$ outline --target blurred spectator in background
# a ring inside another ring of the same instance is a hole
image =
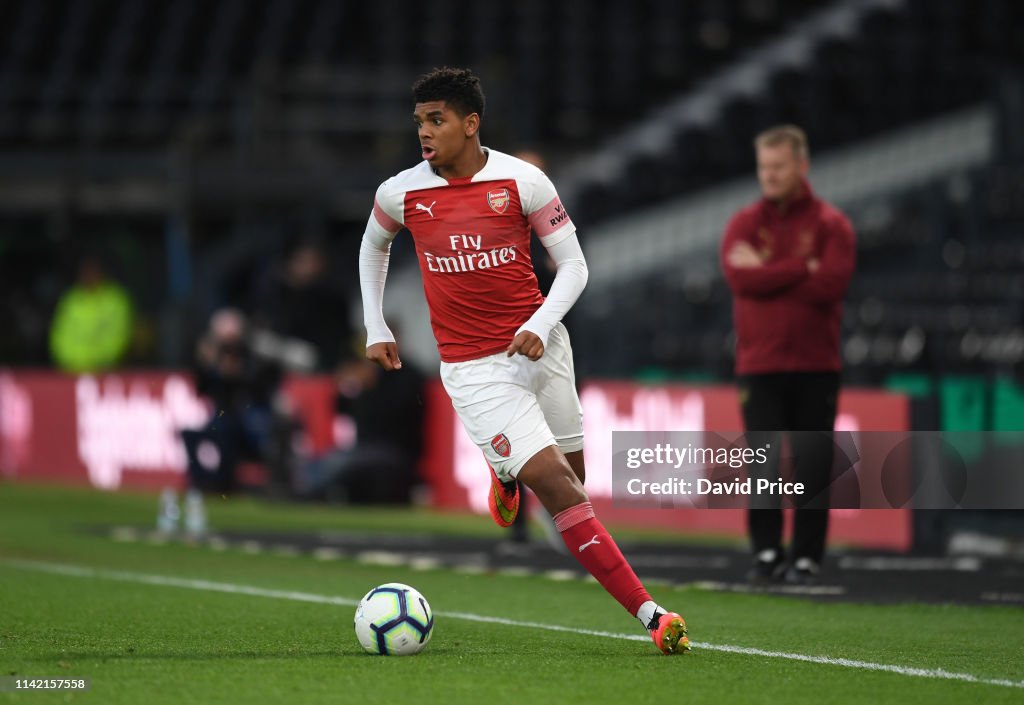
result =
[[[198,394],[210,400],[214,415],[203,428],[182,431],[188,462],[186,479],[185,528],[189,534],[200,534],[206,531],[206,516],[202,497],[205,492],[228,493],[236,487],[235,469],[241,460],[270,464],[272,477],[288,471],[277,466],[285,462],[288,422],[275,408],[282,375],[279,364],[255,354],[249,343],[245,316],[236,309],[223,309],[213,313],[207,330],[198,341],[195,366],[195,381]],[[163,531],[176,531],[179,514],[176,495],[173,490],[164,490],[158,526]]]
[[[73,373],[87,373],[103,371],[116,367],[129,347],[132,335],[133,305],[130,297],[122,286],[108,278],[103,262],[97,254],[87,254],[79,260],[76,283],[59,299],[50,330],[50,348],[53,359],[62,370]]]
[[[345,293],[328,275],[329,262],[322,245],[317,239],[303,238],[294,245],[279,268],[271,272],[270,278],[257,291],[252,302],[252,342],[254,350],[267,357],[279,360],[286,369],[299,372],[333,372],[339,363],[353,356],[352,340],[353,330],[351,323],[349,302]]]
[[[356,440],[353,446],[334,450],[303,464],[297,490],[302,498],[359,503],[410,503],[412,489],[418,481],[418,467],[423,445],[424,404],[423,399],[424,378],[412,365],[406,364],[400,369],[387,373],[377,364],[365,358],[353,358],[340,367],[336,375],[338,388],[337,411],[352,418],[355,424]]]
[[[789,434],[795,479],[807,488],[802,500],[797,500],[790,560],[786,562],[782,549],[783,518],[778,496],[752,496],[747,523],[755,557],[750,579],[758,583],[784,579],[795,584],[816,582],[826,545],[833,446],[831,436],[835,421],[840,380],[840,330],[843,300],[855,265],[855,237],[847,216],[815,195],[808,182],[809,159],[806,133],[794,125],[771,128],[755,138],[757,174],[763,198],[738,212],[728,223],[721,249],[724,274],[734,297],[734,323],[736,334],[736,374],[749,447],[770,446],[767,463],[750,465],[750,475],[775,480],[778,476],[783,431],[800,432]]]

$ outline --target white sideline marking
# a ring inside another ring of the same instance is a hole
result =
[[[839,567],[844,570],[887,571],[939,571],[978,572],[982,569],[983,561],[977,557],[967,556],[948,558],[937,558],[905,556],[874,556],[868,557],[846,556],[839,559]]]
[[[981,594],[981,599],[986,601],[1005,602],[1009,602],[1013,603],[1024,602],[1024,593],[1002,592],[985,592]]]
[[[113,540],[120,542],[134,542],[139,540],[139,531],[133,527],[115,527],[111,533]]]
[[[232,545],[226,540],[220,537],[213,536],[207,540],[207,544],[210,549],[220,552],[227,551]]]
[[[436,558],[429,556],[410,558],[408,565],[413,570],[422,571],[435,570],[442,567],[441,561]]]
[[[357,561],[371,565],[388,566],[400,566],[405,564],[408,560],[407,556],[401,553],[390,551],[373,550],[360,552],[356,556]]]
[[[104,579],[124,582],[289,600],[301,602],[355,607],[359,601],[355,599],[294,591],[269,589],[245,585],[160,575],[90,568],[85,566],[14,559],[0,559],[0,565],[63,576]],[[691,642],[694,647],[700,649],[845,667],[863,670],[893,673],[899,675],[1024,689],[1024,680],[996,679],[940,669],[920,668],[862,661],[852,659],[765,650],[756,648],[700,642]],[[533,622],[520,621],[461,612],[436,612],[438,616],[460,620],[632,641],[649,641],[648,636],[600,631]]]
[[[250,540],[241,543],[240,547],[243,553],[251,555],[257,555],[263,552],[264,548],[261,542]]]
[[[575,580],[580,577],[575,571],[558,569],[559,570],[549,570],[542,573],[542,576],[550,580],[562,582]]]
[[[322,561],[329,561],[338,560],[344,557],[344,554],[340,551],[334,548],[328,547],[319,547],[313,551],[311,555],[315,560]]]
[[[293,545],[289,544],[275,544],[270,548],[271,553],[280,557],[298,557],[300,553],[299,549]]]
[[[732,592],[754,594],[790,595],[807,596],[840,596],[845,594],[846,590],[841,586],[819,585],[790,585],[782,584],[776,585],[758,586],[747,583],[732,583],[720,581],[698,580],[683,584],[683,586],[704,590],[720,592]]]

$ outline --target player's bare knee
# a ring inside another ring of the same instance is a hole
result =
[[[584,454],[582,450],[573,452],[565,453],[565,457],[571,468],[581,484],[585,484],[586,470],[585,472]]]
[[[563,454],[552,445],[533,456],[519,472],[518,479],[531,489],[541,503],[552,515],[588,500],[586,493],[578,477]]]
[[[573,472],[567,468],[565,469],[569,472],[551,476],[531,487],[531,489],[548,512],[553,516],[569,508],[588,501],[586,493]]]

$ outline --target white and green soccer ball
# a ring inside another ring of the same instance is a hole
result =
[[[402,583],[387,583],[374,588],[363,597],[356,609],[354,620],[355,633],[359,642],[368,653],[383,655],[412,655],[420,652],[430,640],[434,624],[433,614],[427,601],[416,589]]]

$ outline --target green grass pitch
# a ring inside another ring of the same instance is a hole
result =
[[[632,619],[594,583],[361,564],[355,561],[216,550],[179,543],[118,542],[92,529],[104,524],[152,525],[156,506],[155,497],[0,484],[0,676],[91,678],[91,690],[79,693],[3,692],[0,703],[379,703],[666,703],[1024,703],[1024,611],[1011,607],[825,604],[784,597],[653,587],[655,599],[686,616],[695,647],[691,655],[662,657]],[[232,499],[212,502],[211,521],[216,527],[498,534],[485,517],[440,516],[423,511],[314,509]],[[437,618],[433,639],[423,653],[412,658],[374,657],[362,653],[352,630],[353,605],[369,588],[392,580],[413,585],[428,598]],[[842,664],[802,660],[798,657],[846,659]]]

